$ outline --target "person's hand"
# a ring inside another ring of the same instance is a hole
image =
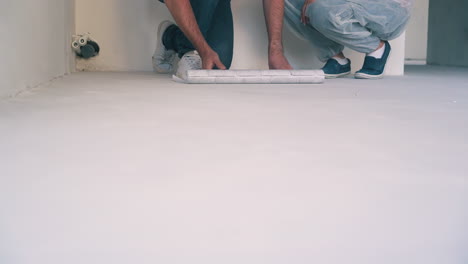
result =
[[[226,70],[226,68],[222,62],[221,61],[218,55],[214,50],[210,49],[205,51],[199,52],[200,56],[202,60],[202,68],[210,70],[216,67],[218,69],[222,70]]]
[[[274,51],[269,53],[269,68],[272,69],[292,70],[293,69],[292,67],[285,56],[284,55],[282,51]]]
[[[310,20],[306,13],[307,9],[309,5],[314,3],[317,0],[306,0],[302,8],[301,17],[301,22],[305,25],[309,23],[310,21]]]

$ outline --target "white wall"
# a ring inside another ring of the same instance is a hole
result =
[[[414,0],[414,7],[411,19],[408,26],[406,34],[406,43],[405,47],[406,51],[406,59],[411,60],[426,60],[427,56],[428,27],[429,0]]]
[[[7,97],[55,78],[70,72],[72,57],[69,44],[74,26],[74,0],[23,0],[21,1],[0,1],[0,50],[2,54],[0,66],[0,97]]]
[[[124,0],[79,0],[76,7],[77,27],[77,33],[90,32],[101,45],[102,49],[100,56],[87,61],[79,60],[77,64],[77,70],[124,71],[151,71],[151,57],[156,42],[155,31],[159,22],[171,18],[165,6],[155,0],[128,1]],[[242,0],[232,1],[235,23],[235,54],[232,68],[267,68],[266,45],[267,41],[262,8],[262,1]],[[308,44],[297,39],[291,33],[285,32],[286,53],[290,58],[292,64],[298,68],[318,68],[323,65],[315,58]],[[387,74],[398,75],[403,73],[404,61],[404,36],[393,42],[393,53],[387,68]],[[362,65],[363,55],[347,52],[353,60],[353,67],[356,71]]]

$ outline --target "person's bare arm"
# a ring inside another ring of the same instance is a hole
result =
[[[171,13],[177,24],[182,31],[185,35],[191,42],[200,55],[202,59],[204,69],[211,69],[216,66],[220,69],[227,69],[222,63],[218,55],[209,45],[201,32],[197,22],[191,5],[189,0],[165,0],[166,5]]]
[[[268,49],[269,61],[269,65],[270,69],[293,69],[284,55],[283,51],[282,36],[283,25],[284,11],[284,0],[263,0],[264,11],[265,19],[267,27],[269,43]]]

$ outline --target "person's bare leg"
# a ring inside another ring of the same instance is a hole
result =
[[[385,46],[384,48],[385,43],[381,40],[377,49],[376,49],[372,52],[367,54],[367,56],[370,56],[378,59],[382,58],[383,55],[385,51]]]
[[[371,56],[377,58],[381,58],[384,52],[385,51],[384,46],[385,43],[382,41],[380,41],[379,45],[373,52],[366,54],[369,56]],[[341,52],[331,57],[333,58],[339,62],[342,62],[344,65],[347,61],[345,60],[347,59],[343,52]]]
[[[341,52],[337,54],[331,57],[335,58],[346,59],[345,54],[344,56],[343,52]]]
[[[379,46],[376,50],[377,50],[383,47],[384,45],[384,41],[381,40]]]

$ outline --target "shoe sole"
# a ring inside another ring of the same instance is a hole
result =
[[[350,71],[348,72],[347,72],[339,74],[325,74],[325,79],[334,79],[347,76],[348,75],[352,72]]]
[[[152,58],[153,60],[153,65],[154,71],[158,73],[165,74],[173,72],[173,65],[174,64],[170,65],[170,70],[166,70],[156,66],[158,64],[154,62],[156,54],[160,54],[164,52],[160,51],[165,49],[163,44],[162,42],[162,38],[165,31],[170,25],[175,24],[170,21],[166,19],[166,21],[161,22],[159,26],[158,25],[157,36],[157,46],[154,53]]]
[[[384,74],[377,75],[373,75],[362,73],[355,73],[355,78],[358,79],[382,79]]]

